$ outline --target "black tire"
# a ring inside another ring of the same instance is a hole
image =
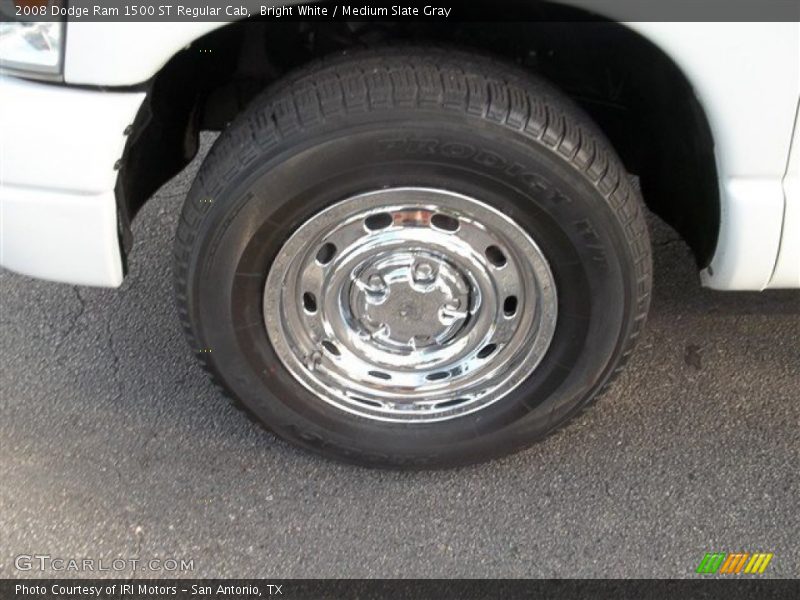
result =
[[[361,52],[329,58],[293,74],[262,95],[222,133],[203,164],[183,208],[175,246],[175,268],[178,308],[190,345],[215,382],[258,421],[285,439],[329,457],[371,466],[419,468],[463,465],[501,456],[532,444],[568,421],[602,392],[629,356],[646,319],[651,289],[651,251],[640,196],[610,145],[585,114],[556,90],[530,73],[495,60],[466,53],[425,48]],[[542,362],[524,382],[501,400],[477,412],[443,422],[401,426],[354,416],[318,400],[295,380],[276,355],[263,326],[262,295],[269,265],[288,236],[312,215],[343,197],[387,185],[441,185],[485,200],[518,222],[536,241],[549,262],[559,290],[555,336]]]

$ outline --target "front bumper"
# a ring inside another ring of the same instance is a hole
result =
[[[119,242],[117,204],[114,190],[117,178],[116,162],[122,157],[127,137],[124,130],[133,122],[145,96],[144,92],[113,92],[79,89],[0,76],[0,265],[17,272],[49,280],[96,286],[119,286],[123,279],[122,253]]]

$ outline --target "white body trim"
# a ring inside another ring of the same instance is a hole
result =
[[[2,187],[0,191],[0,264],[13,271],[39,278],[81,285],[117,287],[123,280],[122,257],[118,240],[116,204],[113,191],[87,195],[28,188]]]
[[[800,102],[796,117],[791,154],[783,182],[784,194],[786,199],[783,226],[783,233],[777,262],[769,287],[780,288],[800,288]]]
[[[800,89],[800,23],[732,23],[641,23],[629,25],[662,48],[675,62],[692,84],[709,121],[714,141],[719,181],[721,212],[720,234],[710,266],[700,274],[704,286],[724,290],[761,290],[769,286],[781,241],[785,201],[782,187]]]
[[[773,271],[780,243],[784,201],[780,178],[771,177],[761,178],[728,178],[721,180],[721,226],[715,254],[709,267],[701,271],[701,282],[708,287],[724,290],[763,290],[767,285]]]
[[[113,165],[121,157],[126,141],[125,128],[132,123],[144,97],[143,93],[114,93],[79,90],[0,77],[0,264],[18,272],[46,279],[94,286],[118,286],[123,279],[122,258],[118,237],[117,208],[114,190],[117,173]]]

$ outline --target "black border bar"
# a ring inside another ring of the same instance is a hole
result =
[[[333,0],[69,0],[51,1],[44,14],[35,9],[21,7],[47,0],[0,0],[0,21],[51,21],[56,20],[102,22],[233,22],[244,18],[277,22],[296,21],[325,21],[329,22],[380,21],[490,22],[535,21],[555,5],[569,13],[562,20],[669,21],[713,22],[728,21],[765,21],[800,22],[800,0],[556,0],[552,2],[541,0],[356,0],[349,1]],[[99,14],[106,9],[115,9],[117,14]]]
[[[615,600],[619,598],[636,598],[640,600],[662,600],[666,598],[724,600],[753,599],[768,600],[800,597],[800,580],[745,579],[740,577],[704,579],[699,576],[695,579],[673,580],[451,580],[432,579],[422,580],[379,580],[263,579],[173,579],[169,580],[117,579],[90,580],[86,579],[0,580],[0,598],[20,600],[83,600],[91,598],[106,600],[201,600],[273,598],[292,600],[429,600],[451,600],[537,598],[549,600]],[[219,588],[232,590],[220,595]]]

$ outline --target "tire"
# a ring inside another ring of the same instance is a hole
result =
[[[576,415],[606,388],[630,354],[646,318],[651,290],[651,251],[641,198],[609,143],[581,110],[537,76],[493,59],[461,52],[424,47],[361,52],[328,58],[291,75],[260,96],[219,137],[204,162],[184,205],[175,243],[175,275],[178,310],[191,347],[216,384],[257,421],[286,440],[326,456],[363,465],[400,468],[440,468],[475,463],[514,452],[537,441]],[[474,353],[445,375],[453,381],[419,388],[363,380],[361,368],[376,356],[392,365],[386,377],[419,378],[423,362],[473,343],[463,328],[480,325],[505,340],[482,365]],[[311,354],[297,349],[345,323],[355,329],[382,319],[379,333],[344,334],[345,344],[367,344],[358,361],[348,363],[326,346]],[[359,251],[335,256],[338,266],[317,277],[323,240],[330,233],[357,237]],[[346,215],[391,206],[389,230],[356,232]],[[459,250],[485,244],[483,233],[508,241],[509,276],[489,257]],[[394,305],[373,301],[370,286],[352,287],[367,269],[384,269]],[[449,330],[419,302],[477,305],[479,295],[484,309],[459,312]],[[518,323],[503,328],[498,312],[501,291],[519,285]],[[451,206],[459,230],[448,239],[430,215]],[[415,287],[421,256],[431,257],[437,283],[427,288]],[[322,278],[324,294],[300,308],[302,285]],[[361,267],[334,285],[335,273],[357,254]],[[447,398],[452,389],[469,391],[469,398],[430,404],[430,399]],[[349,387],[377,394],[378,403],[357,397]],[[403,237],[397,261],[388,249],[396,236]],[[401,298],[411,299],[406,312],[394,312]],[[471,278],[496,277],[484,289]],[[463,274],[453,263],[471,255]],[[409,226],[400,213],[422,215]],[[413,238],[430,235],[433,250]],[[403,359],[413,361],[410,369],[398,366]]]

